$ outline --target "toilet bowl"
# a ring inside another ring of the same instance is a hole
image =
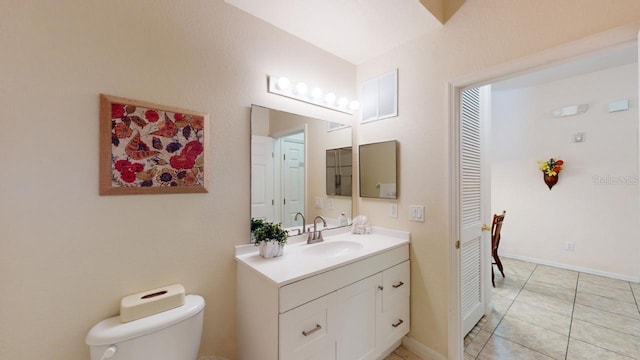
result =
[[[114,317],[101,321],[92,328],[87,335],[86,342],[90,348],[90,360],[144,360],[148,359],[161,360],[193,360],[197,359],[202,333],[203,321],[204,299],[197,295],[187,295],[182,306],[126,323],[121,322],[119,316]]]

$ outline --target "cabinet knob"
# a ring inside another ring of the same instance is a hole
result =
[[[403,324],[404,321],[401,319],[400,319],[395,323],[391,325],[395,328],[396,328],[402,324]]]
[[[321,329],[322,328],[321,325],[317,324],[316,324],[315,328],[314,328],[310,330],[306,330],[302,331],[302,333],[304,336],[308,336]]]
[[[404,285],[405,284],[401,281],[397,284],[392,285],[394,289],[395,288],[398,288]]]
[[[380,286],[379,284],[378,289],[382,291],[384,290],[384,287],[381,285]]]

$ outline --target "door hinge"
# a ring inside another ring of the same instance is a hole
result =
[[[286,205],[286,199],[283,199],[283,204]]]
[[[272,200],[271,203],[272,201],[272,206],[276,205],[275,204],[273,198]]]
[[[460,242],[459,240],[455,242],[455,245],[456,249],[460,249]]]

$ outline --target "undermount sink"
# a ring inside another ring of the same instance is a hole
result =
[[[364,247],[361,243],[345,240],[335,240],[337,241],[324,242],[316,244],[311,245],[303,251],[305,254],[318,256],[329,257],[336,257],[341,256],[353,251],[361,249]]]

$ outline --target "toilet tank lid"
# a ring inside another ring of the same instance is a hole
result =
[[[176,308],[126,323],[121,322],[119,316],[115,316],[104,320],[93,326],[87,335],[86,342],[89,346],[98,346],[115,344],[158,331],[196,315],[204,309],[205,303],[203,298],[198,295],[186,295],[184,305]]]

